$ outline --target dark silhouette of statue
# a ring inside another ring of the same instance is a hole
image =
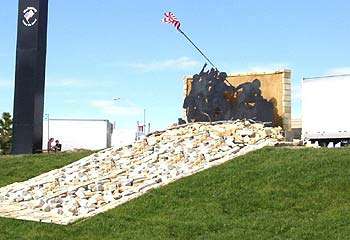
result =
[[[200,73],[193,76],[190,93],[185,98],[183,106],[186,110],[187,120],[189,122],[203,122],[242,119],[249,119],[266,122],[272,122],[274,105],[262,97],[260,88],[262,83],[257,79],[251,82],[247,82],[235,87],[228,83],[226,79],[228,75],[224,72],[220,72],[216,69],[212,69],[209,71],[205,71],[206,63]]]

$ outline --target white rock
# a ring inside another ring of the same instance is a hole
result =
[[[41,208],[45,203],[46,202],[42,199],[37,199],[39,200],[35,200],[33,203],[33,208]]]
[[[104,194],[103,198],[105,202],[109,203],[114,201],[114,197],[112,193],[110,192],[108,192]]]
[[[86,207],[80,207],[78,210],[78,214],[81,215],[85,215],[89,213],[90,209]]]
[[[148,138],[147,137],[147,141],[148,145],[153,146],[157,143],[157,138],[152,136]]]
[[[97,204],[88,204],[87,206],[89,210],[89,211],[94,210],[97,208]]]
[[[53,209],[50,211],[56,214],[63,215],[64,213],[63,209],[61,208],[57,208]]]
[[[80,200],[76,200],[78,201],[78,205],[81,207],[87,207],[88,204],[88,200],[84,199],[78,199]]]
[[[23,202],[24,200],[25,199],[21,196],[19,196],[15,198],[15,202]]]
[[[75,193],[75,195],[79,198],[84,199],[82,198],[86,198],[85,194],[85,190],[83,188],[79,188]]]
[[[76,205],[72,204],[68,206],[67,205],[67,210],[72,213],[75,214],[77,213],[78,209],[78,207]]]
[[[254,131],[253,131],[249,129],[241,129],[243,130],[238,130],[237,129],[236,134],[242,136],[242,137],[246,136],[250,137],[254,135],[255,134]]]
[[[48,204],[46,203],[42,206],[42,210],[46,212],[50,212],[51,208],[52,207]]]

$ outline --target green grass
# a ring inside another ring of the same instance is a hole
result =
[[[350,149],[308,149],[266,148],[234,160],[215,168],[205,171],[149,193],[117,208],[92,218],[67,226],[60,226],[0,218],[0,239],[33,239],[37,240],[60,239],[190,239],[333,239],[350,239]],[[59,155],[24,157],[13,157],[0,158],[0,184],[2,185],[36,175],[40,172],[63,165],[77,158],[79,154],[63,154]]]
[[[85,151],[80,151],[74,152],[66,153],[68,152],[57,153],[43,154],[29,155],[7,156],[0,156],[0,187],[5,186],[14,182],[24,181],[28,179],[57,168],[60,168],[71,163],[80,159],[92,153],[91,151]]]

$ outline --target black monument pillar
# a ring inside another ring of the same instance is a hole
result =
[[[17,39],[16,62],[15,91],[14,98],[13,140],[12,153],[17,154],[40,153],[42,149],[43,115],[44,101],[45,73],[46,59],[47,34],[48,0],[19,0]]]

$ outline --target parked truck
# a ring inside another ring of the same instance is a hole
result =
[[[318,77],[304,78],[302,82],[302,138],[306,141],[317,142],[322,146],[337,145],[337,146],[349,144],[350,140],[350,74],[344,75],[337,75]]]
[[[47,119],[44,121],[43,132],[43,150],[47,150],[47,145],[48,139],[53,138],[61,143],[63,151],[77,149],[82,149],[97,150],[111,147],[111,139],[113,131],[113,125],[108,120],[86,119]]]

